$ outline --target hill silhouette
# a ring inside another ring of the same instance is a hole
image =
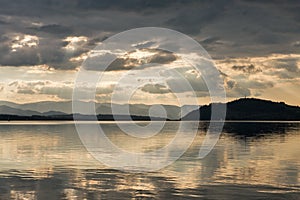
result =
[[[214,103],[217,109],[225,106],[226,104],[227,109],[226,116],[226,120],[269,120],[273,121],[278,120],[286,121],[290,120],[291,121],[295,120],[296,121],[300,120],[300,107],[288,105],[283,102],[274,102],[267,100],[258,99],[254,98],[244,98],[236,100],[226,103]],[[73,114],[66,114],[62,112],[56,111],[49,111],[44,113],[40,113],[35,111],[27,110],[23,110],[11,108],[7,106],[0,106],[0,120],[8,121],[13,120],[73,120]],[[138,121],[141,120],[145,121],[154,120],[211,120],[211,112],[212,104],[202,106],[198,109],[190,112],[181,119],[169,118],[167,119],[156,116],[154,117],[144,116],[144,106],[140,115],[134,114],[130,116],[121,115],[116,118],[126,121],[130,119]],[[98,114],[96,118],[100,121],[109,121],[114,120],[114,116],[110,114]],[[93,116],[81,114],[76,114],[77,118],[84,120],[90,120],[94,119]],[[138,113],[137,109],[134,113]],[[6,112],[11,114],[4,113]]]
[[[286,120],[300,120],[300,106],[292,106],[288,105],[283,102],[273,102],[269,100],[265,100],[253,98],[244,98],[236,100],[226,103],[227,110],[226,115],[226,120]],[[199,110],[193,111],[186,115],[182,120],[199,120],[199,117],[195,117],[200,114],[200,120],[211,120],[211,110],[212,104],[209,105],[201,106]],[[213,103],[217,108],[225,104],[219,103]]]

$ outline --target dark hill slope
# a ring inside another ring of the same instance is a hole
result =
[[[282,102],[273,102],[271,101],[252,98],[245,98],[237,100],[226,103],[227,109],[226,120],[300,120],[300,107],[296,106],[291,106],[286,104]],[[210,120],[211,112],[211,104],[209,105],[202,106],[199,110],[193,111],[186,115],[182,120],[197,120],[197,115],[200,111],[200,120]],[[216,107],[223,105],[217,102]]]

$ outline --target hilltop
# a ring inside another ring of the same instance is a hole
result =
[[[253,98],[244,98],[236,100],[226,103],[227,110],[226,115],[226,120],[300,120],[300,106],[294,106],[288,105],[283,102],[275,102],[268,100],[259,99]],[[200,114],[200,120],[206,120],[210,120],[211,114],[211,110],[212,104],[208,104],[210,105],[201,106],[199,110],[195,110],[186,115],[182,120],[199,120],[196,116]],[[219,103],[213,103],[217,107],[225,104]]]

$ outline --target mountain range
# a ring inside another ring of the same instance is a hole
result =
[[[50,101],[46,101],[33,103],[19,104],[11,102],[5,101],[0,101],[0,115],[9,115],[28,116],[37,115],[41,116],[62,115],[67,115],[72,114],[72,101],[54,102]],[[140,116],[149,116],[149,111],[150,107],[154,108],[159,106],[163,106],[166,111],[168,120],[169,119],[175,120],[180,118],[181,107],[176,106],[172,105],[156,105],[134,104],[130,104],[129,109],[131,115]],[[96,113],[100,115],[112,115],[111,103],[95,103]],[[199,106],[186,105],[182,107],[183,114],[181,115],[183,116],[187,114]],[[80,101],[75,103],[83,108],[91,106],[95,102],[86,102]],[[115,110],[124,110],[128,105],[122,104],[113,104]],[[151,117],[161,117],[159,112],[153,112]],[[83,115],[87,115],[91,113],[89,113],[83,109],[83,111],[79,113]],[[119,112],[115,114],[120,114]]]
[[[184,117],[180,118],[181,107],[170,105],[152,105],[154,107],[159,106],[163,106],[166,111],[168,120],[211,120],[211,109],[213,104],[217,109],[226,106],[227,110],[226,115],[226,120],[300,120],[300,107],[288,105],[283,102],[274,102],[267,100],[252,98],[242,98],[226,103],[215,103],[198,107],[194,106],[188,105],[182,107]],[[72,101],[60,102],[52,102],[48,101],[42,102],[24,104],[20,104],[4,101],[0,101],[0,120],[13,119],[24,119],[31,120],[29,119],[62,120],[69,120],[73,119],[72,108]],[[154,118],[158,120],[165,119],[164,117],[160,116],[159,112],[153,112],[149,118],[149,109],[151,105],[137,104],[130,104],[129,108],[131,116],[129,116],[135,120],[150,120],[150,117]],[[99,120],[113,120],[111,108],[111,104],[107,103],[102,104],[98,103],[95,104],[97,116]],[[85,119],[90,119],[92,116],[87,113],[77,113],[77,115]],[[118,104],[114,104],[116,110],[120,109],[121,110],[129,105]],[[87,106],[94,103],[92,102],[76,102],[80,105]],[[117,113],[118,117],[124,119],[128,119],[128,116],[123,115]]]

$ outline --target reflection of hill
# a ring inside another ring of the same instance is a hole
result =
[[[256,122],[237,122],[229,123],[231,122],[226,122],[224,126],[223,131],[225,133],[237,135],[250,136],[256,136],[272,134],[285,134],[285,133],[293,130],[294,129],[299,129],[300,124],[298,123],[282,123],[262,122],[264,123]]]
[[[297,106],[291,106],[286,104],[282,102],[279,103],[265,100],[250,98],[245,98],[230,102],[226,104],[227,108],[226,119],[229,120],[300,120],[300,108]],[[199,110],[193,111],[187,115],[182,119],[187,120],[195,120],[199,119],[199,118],[195,117],[200,113],[200,119],[202,120],[209,120],[211,115],[211,105],[202,106]],[[213,104],[217,107],[223,104]]]

